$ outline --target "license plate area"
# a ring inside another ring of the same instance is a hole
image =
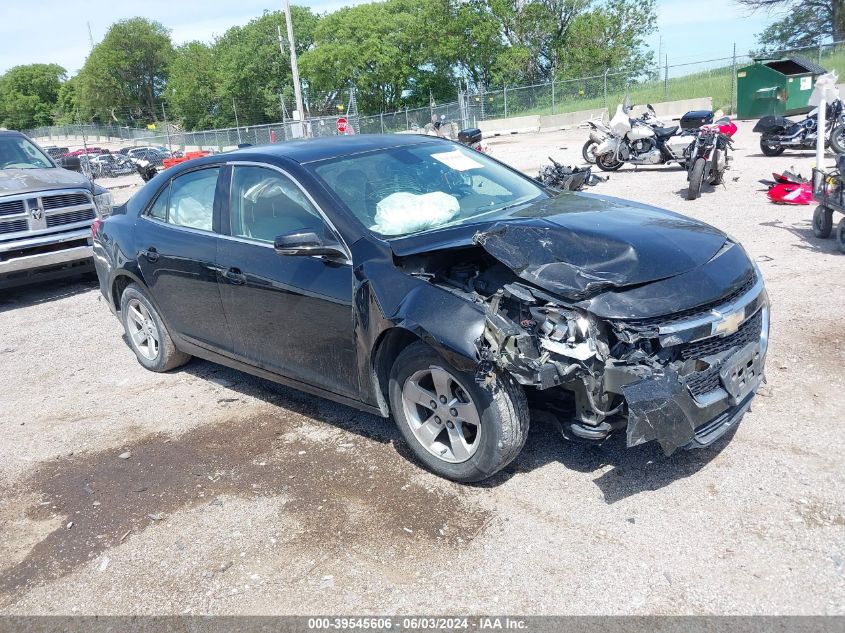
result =
[[[763,369],[762,364],[763,360],[759,343],[752,343],[747,345],[731,357],[724,365],[720,371],[720,377],[722,385],[729,395],[731,405],[737,405],[753,389],[757,386],[762,378]]]

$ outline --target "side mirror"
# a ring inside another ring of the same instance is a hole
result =
[[[322,256],[334,260],[346,260],[347,256],[339,244],[333,242],[327,243],[314,232],[297,232],[277,236],[274,241],[274,250],[278,255],[287,256]]]

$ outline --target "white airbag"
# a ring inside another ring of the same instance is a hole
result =
[[[460,209],[458,201],[454,196],[441,192],[433,192],[419,195],[407,192],[396,192],[382,199],[376,206],[375,223],[372,229],[383,235],[400,235],[432,228],[446,223],[453,219]]]

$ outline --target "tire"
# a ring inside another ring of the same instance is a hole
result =
[[[596,165],[603,171],[611,172],[616,171],[621,168],[623,162],[615,159],[614,154],[609,152],[605,154],[596,156]]]
[[[832,229],[832,218],[833,210],[827,208],[822,205],[818,205],[815,210],[813,216],[812,227],[814,236],[821,239],[826,239],[831,235]]]
[[[785,147],[778,145],[774,145],[768,144],[765,136],[762,136],[760,140],[760,146],[761,150],[764,155],[772,157],[781,155],[785,151]]]
[[[700,195],[703,179],[706,160],[703,158],[698,158],[693,165],[689,177],[689,181],[687,197],[688,200],[696,200]]]
[[[582,156],[584,161],[589,164],[596,164],[595,150],[598,146],[598,143],[590,139],[586,141],[582,148]]]
[[[140,364],[150,371],[165,372],[183,365],[189,361],[191,356],[176,349],[167,329],[157,311],[143,290],[136,284],[129,284],[121,295],[121,318],[128,341]]]
[[[830,135],[829,142],[830,147],[838,154],[845,154],[845,125],[839,124],[833,128]]]
[[[838,248],[841,253],[845,254],[845,217],[843,217],[837,225],[836,232],[836,237]]]
[[[523,448],[529,430],[529,412],[524,391],[508,374],[496,373],[490,384],[478,385],[474,374],[457,370],[425,343],[417,342],[404,349],[396,359],[390,375],[389,396],[393,417],[406,442],[416,457],[427,469],[441,477],[463,483],[477,482],[490,477],[510,463]]]
[[[718,168],[718,151],[714,151],[711,163],[711,176],[710,183],[712,186],[716,186],[722,184],[723,180],[724,172],[720,172]]]

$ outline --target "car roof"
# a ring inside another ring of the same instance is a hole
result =
[[[225,153],[227,157],[242,155],[253,155],[257,153],[287,158],[302,164],[354,154],[389,148],[418,145],[440,141],[444,142],[442,138],[417,134],[386,134],[382,135],[368,135],[334,136],[284,142],[267,145],[247,147]]]
[[[17,136],[21,137],[26,135],[18,131],[12,130],[0,130],[0,136]]]

